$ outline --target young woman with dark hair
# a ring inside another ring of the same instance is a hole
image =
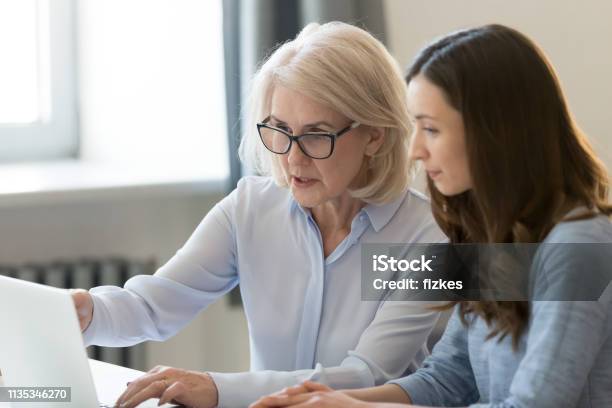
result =
[[[606,170],[571,117],[556,75],[540,49],[523,34],[504,26],[491,25],[450,34],[425,48],[417,57],[407,76],[409,109],[414,126],[410,155],[424,164],[435,220],[452,243],[546,243],[532,272],[536,275],[534,293],[548,291],[551,287],[572,290],[572,277],[580,276],[586,282],[609,275],[612,253],[595,244],[612,243],[611,206],[608,198],[609,182]],[[447,305],[455,309],[443,336],[421,368],[411,375],[378,387],[336,393],[323,384],[307,383],[258,401],[257,406],[359,407],[376,405],[413,404],[423,406],[531,407],[612,407],[612,284],[592,301],[495,301],[462,301]]]

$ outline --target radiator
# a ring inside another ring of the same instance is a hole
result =
[[[136,275],[153,273],[155,269],[155,261],[137,261],[121,259],[105,259],[101,260],[87,259],[74,261],[60,261],[47,264],[25,264],[17,266],[0,266],[0,274],[20,279],[60,288],[76,288],[89,289],[95,286],[106,285],[123,286],[126,280]],[[90,358],[140,370],[147,370],[146,352],[144,343],[133,347],[117,348],[91,346],[86,349]]]

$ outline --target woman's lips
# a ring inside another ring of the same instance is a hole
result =
[[[427,173],[429,177],[433,180],[435,180],[442,172],[440,171],[436,171],[428,170]]]
[[[317,181],[314,179],[303,177],[292,176],[291,179],[292,183],[295,187],[302,188],[310,187],[312,185]]]

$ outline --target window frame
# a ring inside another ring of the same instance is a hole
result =
[[[41,82],[40,109],[42,115],[38,121],[27,124],[12,124],[0,123],[0,164],[9,162],[38,161],[70,158],[78,155],[77,77],[76,60],[76,19],[75,0],[37,0],[39,39],[38,55],[40,59],[39,76]],[[48,41],[45,41],[44,31],[49,32]]]

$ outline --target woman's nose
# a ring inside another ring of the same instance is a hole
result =
[[[297,142],[294,141],[291,145],[289,152],[287,153],[288,157],[287,159],[289,164],[301,164],[311,159],[304,154]]]
[[[409,147],[409,157],[413,160],[424,160],[428,153],[426,148],[424,144],[423,138],[418,132],[414,132],[411,139]]]

